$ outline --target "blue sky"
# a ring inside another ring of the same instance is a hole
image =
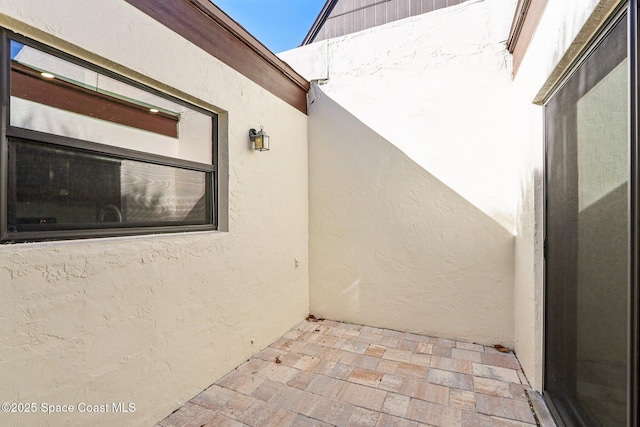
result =
[[[220,8],[246,29],[255,37],[272,51],[278,53],[299,46],[325,3],[325,0],[211,0]]]

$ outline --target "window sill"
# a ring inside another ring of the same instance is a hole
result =
[[[91,238],[49,241],[10,243],[0,244],[0,252],[14,252],[23,249],[29,250],[45,248],[73,247],[77,246],[100,245],[106,245],[110,244],[166,240],[187,239],[206,236],[213,237],[221,237],[230,233],[219,230],[207,230],[205,231],[182,232],[170,233],[163,233],[140,235],[122,236]]]

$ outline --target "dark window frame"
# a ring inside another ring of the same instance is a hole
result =
[[[0,88],[1,92],[0,107],[0,243],[8,243],[96,238],[167,233],[176,233],[217,230],[218,221],[218,118],[217,114],[118,74],[41,43],[0,27]],[[140,161],[146,163],[196,171],[205,173],[205,186],[206,224],[198,225],[184,225],[162,222],[149,223],[144,225],[134,224],[117,227],[97,226],[93,228],[75,229],[71,226],[67,230],[47,231],[27,231],[17,232],[9,229],[8,218],[8,206],[10,187],[10,177],[8,172],[9,144],[10,139],[44,144],[63,149],[107,156],[115,159]],[[9,53],[11,40],[27,45],[70,62],[184,106],[211,117],[212,123],[212,138],[210,142],[212,151],[212,164],[196,162],[98,143],[18,127],[10,126],[11,62]]]

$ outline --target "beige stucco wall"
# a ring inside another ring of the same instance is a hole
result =
[[[307,117],[123,1],[88,2],[81,0],[50,1],[44,0],[0,0],[0,25],[166,90],[220,113],[221,224],[224,231],[48,243],[0,245],[0,282],[3,292],[0,305],[0,400],[10,402],[109,405],[113,402],[135,403],[135,413],[10,414],[0,413],[0,425],[152,425],[281,335],[308,314],[308,232]],[[249,150],[248,130],[262,125],[271,136],[271,151],[262,153]]]
[[[363,324],[487,344],[502,343],[510,347],[513,342],[512,282],[513,276],[513,236],[498,224],[325,94],[314,85],[309,119],[310,195],[310,310],[317,316]]]
[[[513,346],[513,225],[517,185],[514,162],[515,149],[508,121],[511,93],[510,59],[504,45],[516,2],[509,0],[474,1],[282,53],[281,57],[309,78],[319,82],[310,101],[309,127],[310,191],[310,308],[319,316],[482,343]]]
[[[471,0],[461,4],[348,35],[315,43],[278,55],[309,79],[321,81],[324,92],[424,168],[511,232],[513,228],[517,191],[517,171],[513,164],[515,150],[508,118],[512,84],[510,57],[505,46],[516,2],[512,0]]]
[[[543,193],[544,158],[543,107],[533,104],[534,99],[597,6],[609,5],[617,2],[609,0],[569,0],[560,2],[549,1],[514,80],[514,123],[517,130],[517,165],[519,171],[520,193],[516,214],[515,275],[514,301],[515,319],[515,346],[518,357],[529,380],[536,389],[541,390],[543,375],[543,308],[543,283],[544,275],[543,252],[544,236]]]
[[[550,1],[516,76],[507,84],[504,73],[511,73],[510,57],[504,58],[504,66],[491,67],[486,64],[497,64],[504,52],[501,42],[506,40],[515,2],[486,0],[469,2],[461,6],[384,26],[373,30],[310,45],[280,55],[306,76],[319,82],[322,91],[421,166],[515,235],[513,259],[514,269],[512,296],[514,347],[526,375],[536,389],[541,390],[543,370],[543,216],[543,171],[544,155],[543,108],[532,102],[593,12],[598,9],[610,9],[618,0],[582,0]],[[318,276],[314,266],[329,250],[319,250],[317,244],[319,232],[314,234],[315,221],[311,229],[311,308],[315,309]],[[313,195],[325,182],[314,184],[313,165],[311,171],[311,215],[316,212]],[[384,236],[375,248],[386,246],[385,238],[395,243],[395,237]],[[402,27],[411,28],[411,35],[402,35]],[[376,198],[394,197],[381,192]],[[399,269],[403,270],[408,264],[401,261]],[[342,256],[358,265],[359,260]],[[317,148],[311,145],[311,159]],[[308,60],[313,57],[316,61],[310,67]],[[443,226],[429,218],[433,225]]]

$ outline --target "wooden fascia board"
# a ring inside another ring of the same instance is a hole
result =
[[[318,15],[316,19],[301,44],[301,46],[306,45],[312,43],[317,35],[321,28],[325,23],[338,1],[339,0],[327,0],[327,1]]]
[[[208,0],[124,0],[127,2],[229,66],[305,114],[307,113],[306,96],[311,84],[262,44],[241,26]]]
[[[513,53],[522,29],[522,26],[526,17],[526,14],[531,1],[532,0],[518,0],[514,17],[508,38],[507,43],[507,48],[510,53]]]

